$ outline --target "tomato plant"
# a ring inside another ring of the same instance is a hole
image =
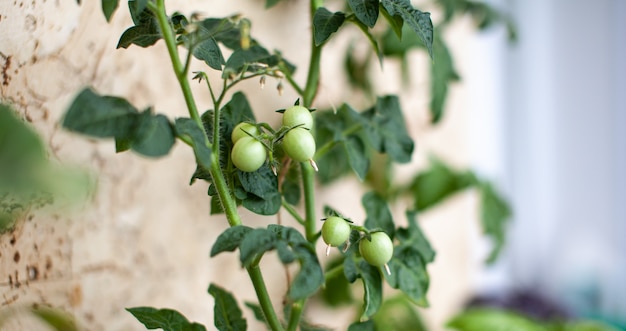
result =
[[[239,139],[246,137],[253,137],[259,134],[259,131],[257,127],[253,124],[245,122],[241,122],[234,127],[231,135],[231,139],[234,145]]]
[[[308,109],[302,106],[298,105],[293,106],[288,108],[284,111],[282,121],[282,125],[289,127],[294,127],[299,126],[306,129],[311,130],[313,126],[313,117]]]
[[[371,265],[379,267],[386,265],[390,260],[393,254],[393,243],[387,234],[383,232],[375,232],[370,234],[370,238],[364,237],[359,242],[359,251],[363,258]]]
[[[383,282],[400,291],[416,305],[427,306],[428,279],[427,266],[436,256],[419,226],[416,215],[455,193],[471,187],[480,191],[484,231],[495,241],[490,261],[495,259],[504,241],[504,227],[511,211],[491,183],[471,172],[454,169],[433,157],[430,168],[415,173],[409,182],[400,185],[393,179],[393,165],[410,162],[415,146],[405,121],[401,100],[395,95],[377,95],[368,76],[370,59],[405,59],[410,49],[425,52],[431,59],[431,121],[435,126],[442,118],[448,84],[459,78],[441,33],[455,16],[472,15],[480,29],[506,18],[490,7],[466,0],[446,1],[434,0],[431,5],[445,13],[435,25],[429,14],[416,8],[407,0],[347,0],[343,11],[330,11],[323,0],[310,0],[308,16],[311,25],[308,69],[302,81],[294,75],[296,67],[278,51],[271,51],[264,47],[262,37],[254,37],[251,22],[243,16],[204,17],[165,10],[165,0],[129,0],[128,6],[133,23],[120,37],[117,48],[147,47],[163,42],[190,116],[171,119],[150,110],[140,111],[124,98],[99,94],[88,87],[78,93],[66,113],[62,125],[68,130],[99,138],[113,138],[117,152],[129,150],[153,158],[167,155],[177,140],[189,146],[195,155],[196,169],[190,179],[207,181],[212,215],[223,214],[228,224],[212,245],[211,256],[235,251],[254,288],[259,302],[246,303],[259,321],[274,331],[309,330],[314,317],[306,314],[307,301],[322,289],[331,287],[333,277],[341,278],[341,291],[351,291],[350,284],[359,280],[366,294],[363,299],[350,301],[361,314],[350,326],[350,331],[375,330],[374,321],[384,301]],[[330,46],[328,41],[350,25],[356,26],[370,46],[368,56],[359,60],[348,50],[345,75],[354,88],[361,90],[366,97],[347,101],[332,109],[316,99],[319,90],[323,50]],[[325,220],[320,231],[315,188],[350,174],[372,189],[361,198],[366,217],[351,224],[328,204],[324,209]],[[252,77],[264,83],[275,78],[279,94],[287,87],[298,95],[298,101],[284,110],[280,129],[258,121],[246,95],[235,88]],[[212,282],[208,293],[215,298],[215,327],[219,330],[246,330],[247,323],[234,294]],[[171,330],[205,330],[204,326],[191,322],[174,310],[138,307],[127,310],[148,328]],[[281,313],[275,309],[276,298],[270,298],[259,262],[269,256],[273,250],[289,275]],[[239,206],[261,215],[276,215],[283,208],[299,226],[293,227],[278,222],[252,229],[241,217]],[[345,245],[333,267],[324,267],[317,256],[316,245],[320,237],[330,246]],[[190,85],[191,80],[206,82],[212,109],[201,114]],[[400,227],[390,207],[399,201],[410,201],[406,215],[406,227]],[[102,8],[108,21],[116,10],[119,0],[102,0]],[[190,63],[206,63],[206,71],[190,72]],[[267,0],[266,5],[270,9],[282,0]],[[357,110],[353,105],[361,105],[367,99],[370,105]],[[321,110],[310,113],[314,106]]]
[[[286,154],[295,161],[304,162],[312,159],[316,150],[315,140],[309,130],[299,127],[287,131],[283,139],[283,148]]]
[[[266,152],[265,148],[261,142],[252,137],[241,137],[234,145],[231,154],[231,158],[234,165],[239,169],[246,172],[254,172],[260,168],[266,160]]]

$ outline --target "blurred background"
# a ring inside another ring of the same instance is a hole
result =
[[[460,18],[446,30],[446,38],[462,80],[451,86],[443,120],[436,126],[429,125],[427,65],[431,62],[424,53],[411,53],[412,88],[401,93],[409,132],[418,144],[413,163],[398,169],[398,177],[426,167],[432,153],[459,169],[471,168],[479,175],[492,180],[514,208],[505,249],[495,265],[483,264],[492,244],[480,234],[476,193],[463,192],[420,216],[420,222],[438,255],[431,269],[430,308],[420,311],[429,330],[444,330],[443,324],[473,300],[501,302],[521,293],[534,295],[566,315],[602,319],[626,330],[626,180],[626,54],[626,2],[622,0],[525,0],[488,0],[489,4],[510,15],[517,28],[518,41],[509,44],[503,25],[477,33],[470,18]],[[3,309],[40,302],[71,311],[87,330],[143,330],[123,308],[144,305],[176,308],[195,321],[212,325],[212,298],[205,292],[211,280],[235,292],[241,302],[255,299],[249,280],[232,255],[207,259],[211,243],[227,224],[217,215],[206,220],[209,210],[205,184],[186,185],[195,167],[192,153],[178,143],[168,158],[148,161],[130,153],[115,154],[112,142],[85,139],[61,130],[57,124],[76,92],[84,86],[94,86],[100,93],[124,96],[140,108],[151,105],[171,118],[185,115],[184,103],[173,78],[162,42],[149,49],[115,50],[119,35],[131,24],[124,1],[110,24],[106,24],[97,1],[32,1],[0,1],[1,100],[11,102],[24,120],[31,123],[43,139],[53,160],[87,168],[99,181],[79,210],[66,213],[28,213],[11,232],[0,235],[0,290]],[[300,67],[295,79],[304,80],[308,43],[307,1],[286,1],[267,12],[262,0],[170,1],[168,7],[188,14],[196,10],[215,17],[240,13],[252,19],[254,35]],[[344,52],[351,34],[332,39],[329,46],[338,49],[324,56],[324,76],[316,107],[333,107],[354,95],[334,74],[342,70]],[[297,98],[290,88],[279,98],[270,79],[264,91],[254,82],[242,85],[261,121],[277,121],[274,112]],[[341,201],[356,219],[363,218],[358,184],[344,179],[320,191],[320,211],[323,201]],[[397,93],[398,63],[389,62],[376,84],[381,93]],[[323,321],[342,330],[352,316],[351,312],[314,306]],[[6,325],[7,330],[36,330],[40,325],[26,317]],[[201,107],[209,107],[210,100],[203,86],[194,86]],[[283,281],[277,278],[270,287],[276,299],[284,293]],[[269,219],[243,212],[252,225],[264,226]],[[284,25],[293,26],[293,33],[275,33]],[[269,260],[264,269],[281,268]],[[328,1],[330,8],[342,2]],[[537,300],[525,304],[537,307]]]
[[[476,275],[476,281],[484,292],[497,292],[504,288],[536,291],[562,305],[572,312],[612,320],[625,328],[626,314],[626,182],[624,171],[626,164],[626,1],[494,1],[494,5],[507,8],[518,28],[519,41],[510,48],[496,32],[481,34],[475,41],[465,81],[472,94],[472,161],[475,168],[498,178],[508,194],[514,208],[514,214],[504,255],[499,264]]]

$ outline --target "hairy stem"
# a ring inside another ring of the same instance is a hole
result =
[[[254,286],[257,297],[262,310],[265,316],[266,321],[269,324],[273,331],[283,331],[284,329],[279,320],[274,310],[260,269],[258,265],[253,265],[249,267],[248,266],[247,270]]]
[[[157,0],[156,3],[148,2],[148,8],[155,14],[172,63],[173,69],[180,86],[191,118],[202,128],[203,128],[199,114],[186,74],[187,72],[180,59],[174,34],[165,10],[164,0]]]
[[[190,86],[186,76],[188,68],[188,63],[183,66],[180,59],[174,34],[165,11],[164,0],[158,0],[154,3],[148,2],[149,9],[155,14],[167,48],[172,64],[173,68],[182,91],[191,117],[199,126],[204,131],[204,127],[192,94]],[[219,141],[214,136],[214,144],[211,146],[208,140],[208,136],[205,135],[205,143],[213,148],[212,163],[210,172],[228,221],[230,226],[236,226],[242,224],[235,201],[231,194],[222,170],[220,166],[218,154],[219,150]],[[259,267],[255,265],[247,268],[251,280],[255,289],[262,310],[273,331],[282,331],[284,330],[275,312]],[[218,124],[214,128],[215,132],[219,132],[219,106],[222,100],[224,92],[215,103],[215,111],[214,115]]]
[[[316,231],[315,196],[314,198],[315,190],[314,186],[315,184],[315,172],[312,166],[306,162],[302,162],[301,165],[303,188],[304,192],[305,212],[305,237],[309,242],[314,243],[317,238]]]

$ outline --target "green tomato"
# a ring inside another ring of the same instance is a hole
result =
[[[309,110],[305,107],[297,105],[287,108],[283,114],[282,123],[284,126],[291,127],[302,125],[299,127],[305,128],[310,130],[313,125],[313,118]]]
[[[361,239],[359,243],[359,252],[368,263],[377,267],[383,266],[389,262],[393,254],[393,244],[389,236],[384,232],[375,232],[371,234],[371,241],[366,238]]]
[[[254,138],[248,136],[240,138],[235,144],[231,152],[231,158],[234,165],[243,172],[253,172],[259,169],[264,163],[266,159],[266,151],[263,144]]]
[[[235,143],[240,139],[246,137],[250,137],[249,133],[250,134],[254,136],[259,134],[259,132],[258,128],[254,125],[250,123],[244,122],[240,122],[242,123],[237,124],[233,130],[231,135],[231,139],[233,143]]]
[[[304,162],[313,158],[316,148],[315,140],[309,130],[302,128],[296,128],[287,132],[284,137],[282,142],[285,153],[294,160],[300,162]]]
[[[330,216],[323,223],[321,231],[322,237],[325,243],[331,246],[338,246],[346,242],[350,236],[351,228],[348,222],[342,218],[335,216]]]

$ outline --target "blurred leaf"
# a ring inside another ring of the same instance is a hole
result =
[[[162,329],[165,331],[206,331],[206,329],[203,325],[189,322],[185,317],[175,310],[167,309],[157,309],[150,307],[138,307],[134,308],[127,308],[126,310],[128,311],[148,329]]]
[[[395,94],[378,98],[375,106],[362,113],[363,118],[367,119],[366,125],[363,129],[364,134],[373,148],[382,153],[386,153],[395,161],[399,163],[406,163],[410,161],[414,147],[413,141],[406,130],[406,126],[398,98]]]
[[[343,23],[345,19],[345,14],[341,12],[337,12],[333,13],[323,7],[319,7],[316,11],[313,18],[314,40],[316,46],[319,46],[329,39],[332,34],[337,31]]]
[[[218,331],[245,331],[247,328],[247,322],[242,313],[235,299],[231,293],[216,285],[211,283],[208,291],[211,296],[213,296],[215,302],[214,309],[214,324]]]
[[[481,221],[484,233],[493,239],[494,246],[487,260],[487,263],[491,263],[495,261],[504,245],[507,223],[511,215],[511,209],[506,201],[496,192],[491,184],[487,182],[483,182],[480,186],[481,206]]]
[[[131,149],[140,154],[150,157],[158,157],[167,155],[175,142],[174,131],[168,119],[163,115],[153,115],[149,110],[145,110],[138,118],[138,122],[133,137],[130,141],[130,145]]]
[[[360,322],[355,322],[350,325],[348,329],[348,331],[374,331],[378,330],[373,320],[366,320],[368,321]],[[387,329],[383,329],[386,330],[391,331],[393,330]]]
[[[378,18],[379,10],[379,0],[348,0],[348,4],[353,11],[358,20],[367,26],[373,28]]]
[[[427,330],[413,304],[405,296],[398,296],[384,301],[378,313],[374,316],[373,321],[375,324],[377,330],[400,331],[425,331]]]
[[[119,0],[103,0],[101,1],[102,11],[108,23],[110,20],[113,14],[117,8],[119,4]]]
[[[320,294],[324,302],[330,306],[333,307],[352,303],[354,301],[350,284],[343,273],[336,273],[334,276],[327,278],[325,284]],[[326,271],[331,270],[336,267],[341,266],[344,262],[344,257],[332,259],[326,266]]]
[[[500,310],[488,309],[474,309],[463,312],[452,318],[445,326],[460,331],[475,331],[496,330],[519,331],[546,331],[543,326],[523,316],[510,312]]]
[[[460,77],[454,67],[452,56],[443,40],[438,32],[435,36],[435,43],[433,47],[436,60],[431,66],[431,100],[430,104],[431,122],[434,124],[438,123],[441,119],[443,115],[445,102],[447,97],[449,83],[460,80]]]
[[[36,306],[31,309],[31,313],[32,313],[43,321],[50,327],[54,330],[59,331],[78,331],[79,329],[77,325],[72,316],[60,310],[48,307]]]
[[[47,151],[43,142],[36,132],[27,124],[17,117],[12,108],[8,105],[0,104],[0,233],[9,230],[22,215],[30,210],[42,208],[46,206],[65,207],[75,201],[85,199],[93,188],[93,180],[87,173],[79,169],[65,165],[58,164],[48,159]]]
[[[415,199],[415,206],[417,210],[422,211],[439,203],[443,200],[456,193],[471,186],[476,185],[478,182],[474,174],[468,171],[464,172],[459,172],[450,168],[441,161],[433,158],[431,161],[431,167],[425,171],[421,172],[415,179],[411,185],[411,190]]]
[[[350,166],[361,182],[364,181],[368,171],[370,162],[368,153],[365,144],[360,136],[354,135],[346,137],[342,144],[345,150]]]
[[[428,51],[431,58],[433,58],[433,25],[430,17],[430,13],[420,11],[420,10],[413,8],[409,0],[381,0],[381,4],[391,16],[400,16],[406,24],[413,29],[415,33],[419,36]]]
[[[62,123],[63,127],[69,130],[96,137],[109,137],[130,138],[133,134],[138,121],[139,115],[138,110],[126,100],[122,98],[110,96],[100,96],[91,89],[87,88],[78,94],[70,106],[65,115]]]
[[[379,268],[372,266],[362,259],[357,265],[359,276],[362,280],[364,288],[363,307],[363,311],[360,320],[366,320],[372,317],[379,309],[382,303],[382,281]]]
[[[206,171],[211,170],[211,149],[207,147],[205,140],[207,140],[202,128],[193,120],[189,118],[177,118],[175,121],[176,136],[190,140],[194,153],[196,159],[196,163]]]
[[[366,212],[367,217],[364,222],[364,226],[369,229],[381,229],[393,239],[395,232],[395,226],[391,212],[386,201],[374,192],[368,192],[362,197],[361,202]]]

